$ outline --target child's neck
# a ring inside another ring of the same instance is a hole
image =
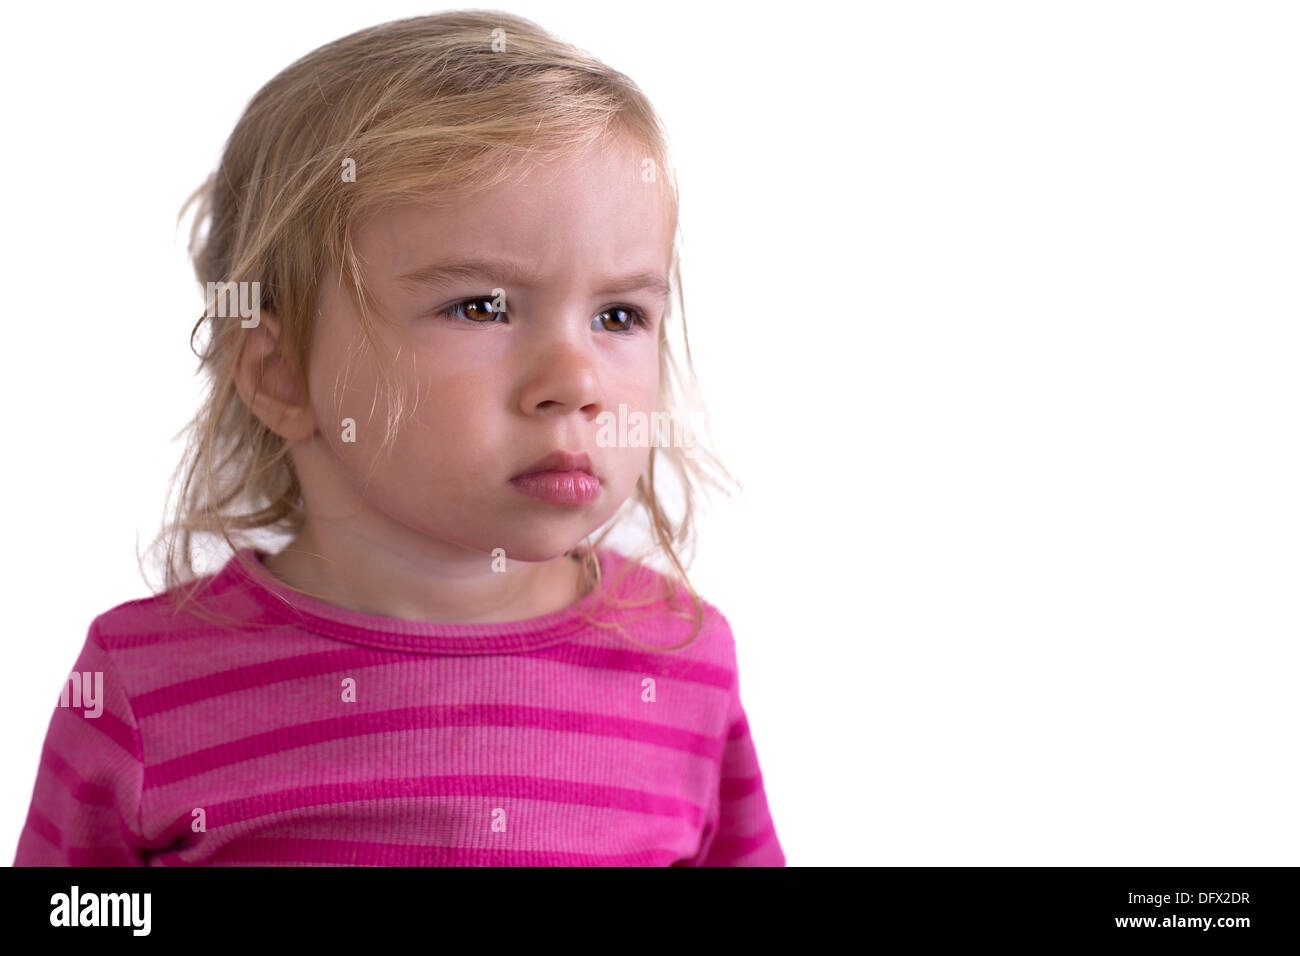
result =
[[[405,594],[383,570],[382,566],[366,561],[329,560],[315,548],[296,539],[278,553],[265,558],[262,566],[283,584],[335,606],[377,616],[413,620],[470,623],[488,623],[531,619],[563,610],[590,594],[598,583],[584,554],[574,551],[562,559],[555,559],[527,569],[532,580],[526,585],[496,595],[484,588],[476,601],[440,603],[430,599],[427,586],[410,589],[419,593]],[[511,562],[514,568],[526,567],[526,562]]]

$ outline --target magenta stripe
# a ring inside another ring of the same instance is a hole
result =
[[[140,836],[124,816],[112,788],[91,783],[83,779],[47,742],[43,752],[42,765],[66,790],[70,799],[80,807],[92,808],[96,810],[112,810],[116,818],[118,833],[124,844],[129,845],[142,842]],[[79,809],[76,815],[80,818],[84,817],[85,812]],[[59,833],[56,827],[52,833],[56,839]],[[157,845],[166,846],[170,839]],[[52,840],[56,846],[60,844],[56,840]]]
[[[74,848],[63,849],[63,837],[58,827],[33,806],[29,811],[26,828],[29,832],[38,836],[57,850],[59,859],[68,865],[98,865],[94,863],[74,864],[67,862],[85,851]],[[136,834],[124,825],[118,814],[118,837],[122,848],[138,845],[142,845]],[[155,849],[162,849],[168,843],[151,844]],[[124,852],[120,849],[116,851],[119,856]],[[105,865],[119,865],[114,862]]]
[[[410,653],[363,648],[348,648],[279,658],[261,663],[242,666],[163,686],[132,698],[131,704],[138,720],[177,708],[232,693],[330,673],[335,671],[356,670],[410,659]]]
[[[83,848],[71,847],[66,852],[68,865],[75,867],[118,867],[134,865],[139,865],[139,861],[131,859],[122,847],[101,847]]]
[[[743,714],[730,726],[727,737],[728,743],[737,741],[748,735],[750,731],[748,725],[747,716]]]
[[[82,719],[115,743],[138,761],[143,762],[142,747],[136,727],[127,723],[105,707],[99,717],[93,718],[82,716]]]
[[[647,743],[689,752],[716,760],[720,753],[720,741],[697,733],[656,724],[600,714],[509,705],[486,704],[480,705],[439,705],[397,709],[297,724],[249,736],[197,751],[145,768],[143,791],[239,763],[319,743],[369,734],[465,726],[517,727],[586,734]]]
[[[62,848],[62,836],[58,827],[50,820],[39,812],[34,805],[29,810],[27,825],[36,833],[56,848]]]
[[[231,639],[245,632],[224,626],[196,623],[196,619],[185,614],[179,619],[183,626],[148,631],[116,633],[100,631],[100,636],[105,648],[111,650],[134,649],[164,643],[174,643],[194,641],[204,639]],[[268,629],[285,627],[281,621],[268,615],[263,615],[242,623],[242,628],[251,628],[263,625]]]
[[[250,839],[228,845],[203,861],[205,865],[236,865],[254,863],[281,865],[325,864],[375,866],[537,866],[666,866],[678,856],[668,849],[618,855],[600,855],[558,851],[460,848],[317,839],[286,838]],[[178,852],[156,856],[156,861],[168,865],[187,865]],[[500,834],[504,841],[508,834]]]
[[[47,739],[42,756],[42,762],[59,781],[63,784],[74,799],[85,805],[111,807],[115,805],[115,796],[111,788],[85,781],[61,755],[57,753]]]
[[[410,660],[410,653],[366,648],[348,648],[280,658],[243,666],[160,687],[131,698],[131,707],[138,720],[224,695],[338,671],[353,670]],[[586,646],[560,645],[535,651],[527,655],[564,664],[652,676],[660,680],[669,678],[689,681],[726,690],[731,680],[731,673],[722,668],[702,663],[682,662],[646,654]]]
[[[666,654],[659,654],[588,645],[566,644],[539,649],[529,653],[529,657],[546,659],[568,664],[640,674],[658,679],[672,678],[727,690],[733,679],[733,672],[703,661],[679,658]]]
[[[739,859],[767,846],[774,838],[774,830],[770,826],[761,832],[747,837],[719,835],[713,842],[710,848],[710,857],[721,857],[721,865],[726,865],[726,861]]]
[[[446,775],[387,779],[307,786],[274,791],[248,798],[209,805],[206,816],[208,830],[265,818],[298,809],[327,805],[395,799],[458,796],[483,796],[554,802],[578,806],[615,809],[681,819],[696,827],[703,825],[704,808],[688,801],[634,789],[518,775]],[[154,841],[165,846],[191,830],[192,818],[188,813],[176,818]]]
[[[744,798],[762,790],[761,774],[756,774],[752,776],[739,778],[721,778],[719,792],[721,798],[731,800]]]

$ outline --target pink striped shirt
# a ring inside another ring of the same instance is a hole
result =
[[[233,558],[202,586],[203,607],[237,620],[234,628],[171,612],[166,594],[128,602],[95,617],[74,669],[80,684],[66,687],[50,723],[14,865],[440,865],[572,866],[579,865],[783,866],[786,862],[774,828],[740,697],[733,635],[723,615],[705,601],[703,630],[691,645],[666,654],[643,651],[615,631],[586,624],[579,611],[618,621],[641,643],[670,646],[688,637],[693,622],[671,615],[665,601],[637,609],[601,609],[595,592],[560,612],[523,621],[485,624],[431,623],[368,615],[299,595],[283,586],[261,565],[262,550],[243,551],[257,566],[251,576]],[[610,549],[598,551],[606,589],[626,559]],[[657,572],[636,566],[621,592],[642,594]]]

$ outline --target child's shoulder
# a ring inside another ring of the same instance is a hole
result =
[[[90,632],[107,651],[119,647],[158,643],[172,637],[182,638],[196,634],[211,634],[214,628],[229,628],[249,619],[255,608],[239,598],[238,592],[231,588],[231,572],[228,564],[222,571],[203,576],[154,595],[124,601],[96,615],[91,622]]]
[[[654,568],[609,549],[601,549],[605,573],[612,575],[616,586],[610,589],[622,600],[637,603],[659,595],[659,600],[650,605],[655,610],[653,635],[656,646],[682,642],[698,629],[696,636],[680,653],[699,657],[732,670],[737,666],[734,639],[730,623],[721,610],[698,593],[694,595],[681,583]],[[632,621],[648,621],[646,614],[635,612],[630,616]]]

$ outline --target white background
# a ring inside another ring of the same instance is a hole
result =
[[[790,865],[1296,865],[1300,843],[1297,815],[1297,576],[1300,566],[1297,346],[1300,342],[1300,13],[1287,3],[1024,2],[722,5],[511,2],[508,6],[633,77],[666,118],[683,191],[684,280],[693,352],[721,456],[746,492],[704,522],[693,583],[734,625],[743,693],[774,819]],[[259,3],[55,4],[10,8],[0,42],[4,105],[4,443],[6,680],[0,861],[12,862],[55,698],[97,613],[147,593],[135,552],[152,538],[198,387],[187,336],[202,304],[175,221],[181,203],[215,165],[224,140],[256,88],[301,54],[361,27],[439,9],[410,3]]]

